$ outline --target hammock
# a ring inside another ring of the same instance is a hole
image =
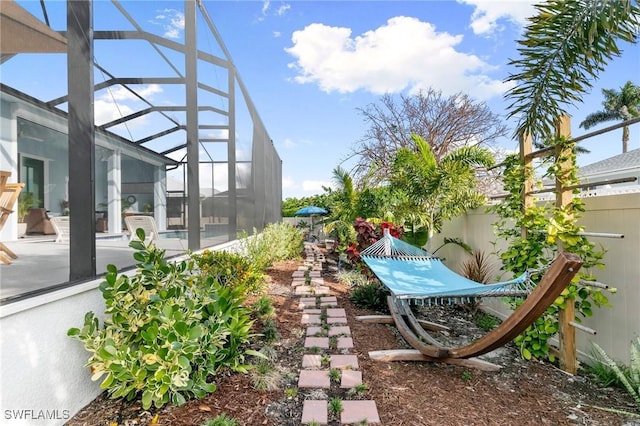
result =
[[[441,260],[426,251],[395,238],[387,234],[378,241],[363,251],[360,256],[383,284],[389,289],[396,299],[410,299],[417,303],[439,304],[466,303],[474,302],[484,297],[521,297],[526,296],[532,291],[527,272],[514,279],[493,284],[484,284],[473,281],[456,273],[444,265]]]

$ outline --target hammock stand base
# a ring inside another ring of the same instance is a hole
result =
[[[384,354],[385,351],[372,353],[379,359],[394,360],[408,360],[401,357],[412,357],[412,360],[427,361],[434,361],[479,368],[487,362],[475,358],[504,345],[512,340],[521,333],[539,317],[555,300],[569,283],[578,271],[582,264],[578,256],[564,252],[558,255],[535,288],[517,309],[496,328],[478,340],[467,345],[459,347],[446,347],[442,345],[425,330],[425,325],[416,318],[409,307],[394,296],[389,296],[387,300],[393,322],[406,342],[418,352],[420,356],[414,352],[406,353]],[[389,321],[385,317],[378,320]]]

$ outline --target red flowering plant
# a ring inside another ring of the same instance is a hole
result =
[[[387,221],[383,221],[378,225],[361,218],[357,218],[353,225],[357,235],[357,243],[351,243],[345,251],[348,260],[353,266],[360,267],[364,266],[360,258],[360,252],[379,240],[384,234],[384,230],[388,229],[391,236],[398,238],[400,238],[403,232],[403,227]]]

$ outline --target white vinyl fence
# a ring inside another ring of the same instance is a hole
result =
[[[583,360],[594,352],[591,342],[596,342],[612,357],[628,365],[630,342],[640,336],[640,192],[584,198],[586,210],[580,222],[587,232],[623,234],[624,238],[615,238],[588,237],[591,241],[607,250],[604,258],[605,268],[592,271],[597,280],[617,289],[616,294],[608,294],[612,307],[594,308],[594,316],[584,319],[583,324],[597,332],[596,336],[576,330],[578,355]],[[428,248],[434,250],[439,247],[445,237],[459,237],[475,250],[483,250],[488,254],[505,248],[505,241],[496,241],[492,223],[497,222],[497,217],[486,212],[486,208],[481,208],[460,217],[445,225],[443,232],[435,236]],[[467,256],[461,248],[450,244],[435,254],[444,258],[448,266],[457,271]],[[504,316],[507,311],[497,303],[487,304],[486,309]],[[492,257],[496,266],[500,266],[499,260],[494,253]]]

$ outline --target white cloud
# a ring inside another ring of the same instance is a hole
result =
[[[400,92],[406,90],[413,92],[425,87],[432,87],[441,91],[447,96],[461,91],[481,99],[503,94],[507,87],[499,80],[492,79],[485,74],[494,68],[475,55],[457,51],[456,47],[462,40],[462,36],[437,31],[433,25],[411,17],[402,16],[389,19],[385,25],[356,37],[351,37],[351,29],[342,27],[332,27],[316,23],[293,33],[292,38],[293,46],[285,50],[296,59],[288,66],[299,74],[293,79],[300,84],[315,83],[325,92],[349,93],[364,90],[377,94]]]
[[[163,37],[174,39],[180,38],[185,26],[185,20],[184,13],[178,10],[172,9],[165,9],[158,12],[151,22],[162,27],[164,32]]]
[[[470,4],[475,7],[471,20],[470,26],[475,34],[480,35],[490,35],[503,29],[499,22],[502,18],[522,27],[526,23],[527,18],[535,14],[534,1],[530,0],[513,0],[507,1],[485,0],[456,0],[460,3]]]
[[[94,101],[94,115],[96,124],[101,125],[119,118],[129,115],[143,107],[139,99],[122,86],[116,86],[102,92]],[[147,99],[153,98],[153,95],[164,92],[160,86],[156,84],[144,86],[136,88],[136,92]],[[132,126],[139,127],[146,123],[146,117],[142,116],[128,123],[128,126]]]
[[[323,186],[326,187],[330,187],[332,183],[324,181],[308,180],[304,180],[302,183],[302,187],[303,191],[307,192],[318,193],[322,193],[323,191]]]
[[[298,144],[292,140],[288,138],[287,138],[282,142],[281,146],[286,149],[294,148],[294,147],[298,146]]]
[[[296,189],[299,187],[295,182],[295,180],[291,177],[287,176],[282,178],[282,185],[283,189]]]
[[[282,4],[276,11],[276,15],[278,16],[282,16],[286,14],[286,12],[292,7],[288,4]]]

